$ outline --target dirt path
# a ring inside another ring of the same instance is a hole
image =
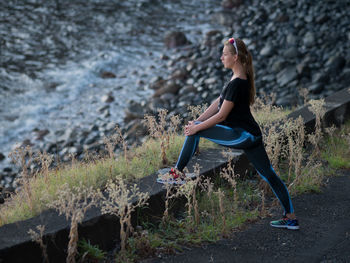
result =
[[[168,262],[246,262],[350,262],[350,170],[341,172],[341,176],[329,178],[321,194],[307,194],[299,196],[293,199],[295,209],[299,218],[301,230],[297,231],[271,228],[268,221],[279,217],[281,210],[277,209],[272,218],[266,218],[248,226],[246,230],[234,234],[233,238],[226,240],[222,240],[214,244],[205,245],[199,248],[193,248],[181,254],[165,258],[145,260],[146,263]]]

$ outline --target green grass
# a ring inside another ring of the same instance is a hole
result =
[[[91,242],[84,239],[78,242],[78,244],[79,251],[78,255],[81,262],[97,262],[101,261],[105,259],[107,253],[102,250],[96,245],[93,245],[90,243]]]
[[[104,187],[108,179],[114,178],[119,176],[129,180],[138,179],[151,174],[163,167],[160,157],[160,144],[158,140],[153,139],[149,139],[140,146],[130,150],[127,162],[122,154],[116,159],[107,158],[86,162],[75,162],[70,165],[66,165],[56,170],[52,170],[47,174],[39,174],[29,179],[27,184],[29,191],[21,191],[11,197],[5,204],[0,207],[0,226],[34,217],[47,208],[49,202],[58,198],[56,194],[57,190],[63,185],[67,183],[71,189],[81,183],[87,187],[91,186],[95,189],[100,189]],[[184,136],[177,135],[171,140],[167,152],[167,156],[170,166],[176,161],[184,140]],[[214,143],[205,140],[201,140],[200,148],[210,148],[215,147]]]
[[[350,145],[349,141],[350,135],[350,121],[347,121],[340,130],[336,130],[333,136],[326,136],[324,143],[321,147],[322,151],[322,158],[327,161],[330,167],[334,169],[350,169]]]

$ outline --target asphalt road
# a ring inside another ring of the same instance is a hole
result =
[[[350,170],[343,171],[338,176],[329,178],[321,193],[304,194],[293,199],[295,210],[299,220],[300,230],[294,231],[290,230],[273,228],[269,226],[269,221],[280,217],[281,209],[274,209],[271,217],[260,220],[247,226],[247,228],[233,234],[232,238],[190,249],[180,254],[168,256],[162,258],[150,259],[143,261],[144,263],[177,262],[175,263],[224,262],[324,262],[322,263],[350,262]]]

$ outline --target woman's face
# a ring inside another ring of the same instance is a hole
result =
[[[229,68],[232,69],[235,62],[237,56],[232,54],[229,49],[229,47],[225,45],[223,49],[222,56],[221,55],[221,60],[225,68]]]

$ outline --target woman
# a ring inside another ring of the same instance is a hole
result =
[[[233,75],[230,81],[223,89],[220,96],[209,106],[207,110],[194,121],[189,122],[185,127],[185,132],[186,138],[175,168],[171,169],[170,174],[171,179],[158,178],[157,181],[161,183],[175,183],[180,184],[184,183],[185,176],[182,172],[195,152],[201,137],[205,138],[224,146],[236,148],[244,150],[247,156],[263,179],[268,182],[284,209],[284,214],[282,219],[270,222],[270,225],[274,227],[292,229],[294,230],[299,229],[298,221],[295,216],[291,200],[287,189],[283,182],[276,174],[271,165],[263,145],[261,130],[250,112],[250,107],[254,102],[255,93],[254,74],[251,54],[242,40],[231,38],[225,42],[221,59],[224,67],[233,70]]]

